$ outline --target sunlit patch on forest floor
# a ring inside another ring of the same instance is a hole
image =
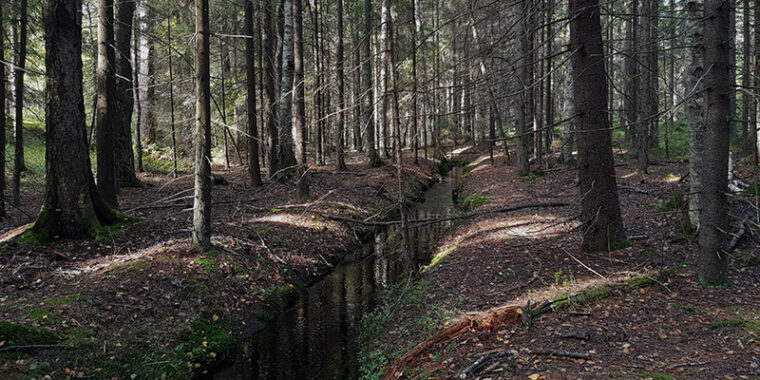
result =
[[[283,305],[294,291],[311,283],[325,273],[351,249],[360,245],[362,237],[371,227],[354,229],[329,217],[378,220],[392,217],[399,193],[394,165],[365,170],[360,153],[350,155],[348,173],[335,173],[331,167],[315,167],[309,172],[311,199],[296,203],[294,182],[268,182],[255,190],[246,187],[246,172],[240,167],[227,172],[218,167],[214,174],[223,178],[213,189],[213,250],[203,254],[193,252],[190,241],[193,175],[183,172],[178,179],[156,172],[140,174],[146,187],[122,189],[119,206],[138,221],[102,231],[95,239],[58,241],[43,245],[5,244],[0,250],[0,378],[88,376],[151,379],[164,376],[183,379],[217,361],[231,346],[232,338],[253,330]],[[12,227],[28,223],[39,209],[42,195],[40,186],[31,184],[22,189],[22,208],[12,210],[5,226]],[[419,167],[410,165],[412,157],[405,157],[404,180],[406,196],[413,197],[432,179],[433,162],[421,158]],[[18,349],[9,347],[52,343],[53,347],[37,349]],[[41,341],[28,336],[50,337]],[[31,334],[17,334],[27,328]]]
[[[575,169],[549,162],[538,175],[518,177],[513,168],[484,159],[467,168],[460,199],[476,194],[485,200],[469,211],[484,214],[460,221],[440,240],[438,251],[444,253],[419,279],[426,292],[413,302],[404,303],[364,351],[364,363],[383,362],[386,366],[364,366],[367,378],[378,378],[394,367],[394,362],[417,346],[451,326],[506,305],[534,306],[559,295],[569,295],[631,277],[668,271],[668,278],[632,292],[618,291],[608,297],[535,317],[529,327],[522,323],[508,323],[483,331],[470,328],[443,344],[425,348],[407,367],[401,368],[401,378],[452,378],[466,374],[466,378],[596,379],[607,378],[691,379],[696,378],[758,378],[760,374],[760,273],[757,237],[746,238],[740,243],[732,261],[730,289],[704,289],[695,278],[695,239],[684,223],[683,194],[688,190],[688,181],[681,180],[688,171],[688,163],[664,163],[651,166],[649,174],[638,173],[633,165],[618,165],[617,171],[620,202],[630,242],[603,253],[582,253],[577,218],[579,211]],[[489,209],[537,203],[568,203],[573,206],[532,208],[509,213],[484,213]],[[758,180],[754,171],[740,165],[734,172],[748,183]],[[615,161],[626,162],[622,155]]]

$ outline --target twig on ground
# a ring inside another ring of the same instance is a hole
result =
[[[514,351],[498,351],[484,354],[471,364],[456,374],[455,379],[465,379],[471,374],[477,373],[480,370],[490,361],[494,359],[502,358],[507,356],[514,355]]]
[[[19,350],[38,349],[48,349],[61,348],[70,349],[74,347],[68,345],[54,344],[46,345],[48,344],[39,344],[37,345],[27,345],[9,346],[0,348],[0,352],[13,351]]]
[[[529,354],[534,355],[538,355],[558,357],[564,357],[578,359],[589,359],[590,355],[587,353],[581,353],[565,351],[533,351]]]

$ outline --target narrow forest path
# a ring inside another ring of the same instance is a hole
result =
[[[688,170],[688,165],[678,163],[652,166],[648,175],[641,175],[633,166],[623,165],[617,168],[619,194],[630,246],[599,254],[581,253],[581,235],[575,231],[578,199],[574,170],[555,165],[541,176],[518,177],[512,167],[491,165],[486,154],[468,166],[459,204],[483,211],[539,202],[569,203],[574,206],[526,209],[510,213],[488,213],[458,222],[439,243],[435,264],[421,277],[418,287],[424,289],[398,310],[382,332],[369,338],[365,361],[389,363],[385,368],[365,366],[366,375],[394,368],[393,363],[412,348],[451,325],[504,305],[536,305],[541,301],[639,275],[653,275],[665,269],[672,271],[668,280],[630,293],[622,292],[589,304],[571,306],[572,312],[551,313],[535,318],[530,326],[509,323],[482,331],[473,329],[423,351],[399,370],[403,378],[451,378],[456,375],[485,378],[525,378],[568,379],[609,377],[670,379],[677,378],[758,377],[760,334],[760,269],[750,261],[755,241],[746,241],[732,262],[732,288],[704,290],[695,279],[693,238],[684,231],[680,203],[672,201],[687,186],[679,180]]]

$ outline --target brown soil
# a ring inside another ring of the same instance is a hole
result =
[[[89,376],[126,378],[134,373],[143,378],[179,375],[205,370],[205,364],[214,363],[221,353],[213,352],[210,332],[201,330],[195,343],[192,330],[199,322],[220,327],[224,334],[216,349],[224,349],[229,337],[249,332],[284,304],[284,295],[311,282],[327,271],[350,250],[360,244],[361,232],[329,219],[329,215],[377,220],[391,215],[399,198],[395,166],[366,169],[360,165],[360,155],[349,158],[349,173],[334,173],[330,167],[312,168],[310,179],[312,201],[295,203],[295,183],[268,183],[257,189],[246,188],[244,170],[214,171],[227,182],[213,187],[213,250],[205,255],[193,252],[190,243],[192,176],[186,173],[176,180],[156,172],[140,175],[147,187],[122,189],[120,209],[140,220],[106,231],[93,240],[64,240],[42,245],[25,245],[14,239],[3,245],[0,255],[0,319],[52,331],[74,349],[61,348],[0,352],[0,378]],[[42,186],[24,187],[23,208],[11,210],[8,227],[26,224],[40,207]],[[421,159],[419,167],[410,165],[407,157],[404,171],[405,191],[420,190],[413,182],[427,183],[431,177],[433,162]],[[0,350],[11,344],[2,340]],[[183,330],[190,338],[181,338]]]
[[[487,202],[473,211],[481,211],[534,203],[568,203],[574,206],[533,208],[510,213],[486,214],[457,223],[439,243],[439,252],[449,254],[419,279],[426,292],[420,299],[401,307],[383,332],[367,350],[370,360],[391,362],[384,369],[393,368],[393,361],[449,326],[466,319],[479,316],[498,306],[531,304],[620,279],[671,270],[668,280],[630,293],[620,292],[604,299],[536,317],[530,326],[512,322],[484,330],[472,327],[443,344],[436,344],[420,353],[411,368],[403,368],[403,378],[452,378],[483,356],[501,353],[469,374],[469,378],[497,379],[529,378],[533,379],[640,378],[664,379],[723,378],[760,378],[760,267],[756,266],[759,252],[756,237],[745,237],[732,256],[730,289],[704,289],[695,276],[695,241],[685,232],[682,210],[660,210],[673,193],[687,190],[688,183],[679,179],[688,172],[688,164],[670,163],[652,166],[649,175],[638,174],[633,166],[623,165],[617,168],[619,192],[624,221],[633,246],[598,254],[581,253],[578,227],[578,193],[575,184],[575,171],[559,165],[549,165],[544,175],[537,177],[518,177],[512,167],[502,165],[492,166],[485,155],[475,162],[465,180],[463,197],[487,197]],[[748,182],[756,180],[756,173],[737,168],[736,174]]]

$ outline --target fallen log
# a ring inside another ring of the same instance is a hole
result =
[[[638,276],[625,280],[593,287],[571,295],[561,295],[545,301],[532,308],[530,302],[525,306],[515,305],[508,305],[496,308],[484,314],[459,322],[440,332],[429,339],[421,343],[404,355],[390,367],[382,380],[397,380],[402,376],[406,369],[418,366],[428,350],[437,347],[444,347],[456,337],[468,331],[491,331],[509,323],[517,323],[522,322],[529,326],[536,317],[546,313],[569,308],[569,307],[593,302],[608,297],[617,291],[631,291],[662,281],[669,275],[669,271],[663,271],[653,276],[647,275]]]

